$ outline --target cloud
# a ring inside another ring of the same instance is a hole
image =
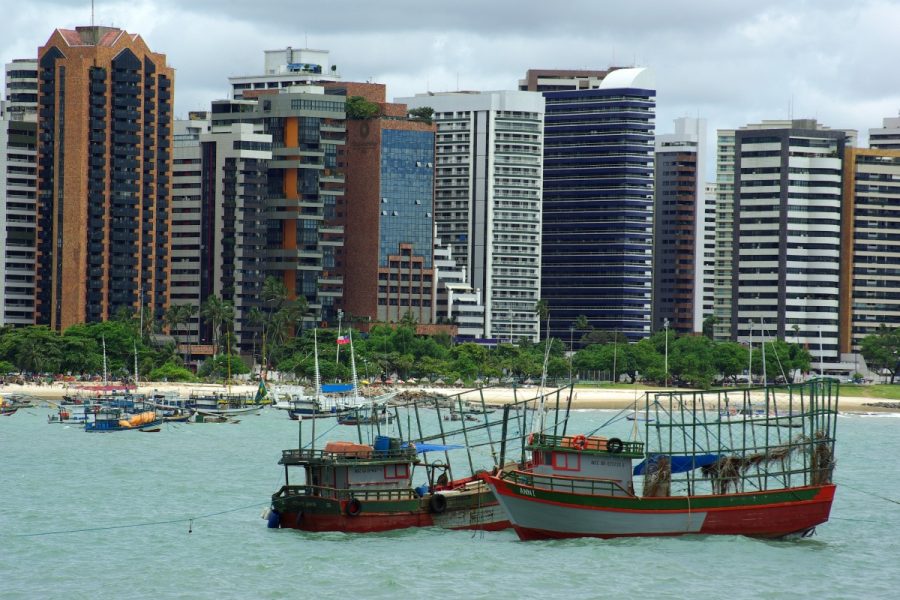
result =
[[[900,108],[900,89],[893,80],[893,58],[900,53],[900,36],[895,35],[900,6],[887,0],[863,0],[851,3],[835,0],[758,0],[752,3],[709,0],[605,2],[574,0],[552,6],[538,0],[458,0],[450,4],[399,0],[379,4],[348,0],[312,3],[278,0],[255,3],[233,0],[139,0],[96,3],[97,23],[119,26],[142,35],[152,49],[166,54],[176,73],[176,114],[185,115],[229,94],[228,76],[260,73],[264,50],[289,46],[328,49],[343,79],[385,82],[390,98],[428,91],[514,89],[528,68],[604,68],[611,64],[648,66],[654,69],[658,93],[657,132],[669,132],[672,118],[686,115],[707,117],[712,137],[716,128],[734,128],[766,118],[815,117],[830,127],[858,129],[863,134]],[[33,56],[55,28],[89,23],[90,9],[83,0],[40,0],[19,4],[0,24],[0,60]]]

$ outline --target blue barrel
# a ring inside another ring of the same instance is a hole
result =
[[[374,451],[382,453],[388,453],[391,448],[391,438],[387,436],[379,436],[381,435],[375,437],[374,444]]]

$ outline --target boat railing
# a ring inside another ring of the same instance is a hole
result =
[[[594,495],[619,496],[623,495],[634,496],[633,491],[625,489],[618,480],[603,478],[584,478],[556,475],[545,475],[519,471],[511,471],[502,473],[501,478],[517,485],[537,488],[551,491],[585,495]]]
[[[325,498],[337,500],[349,500],[353,498],[362,501],[371,501],[410,500],[418,498],[417,494],[409,488],[341,489],[323,486],[305,485],[284,485],[273,495],[273,499],[294,496],[303,496]]]
[[[528,448],[533,449],[573,449],[581,451],[608,453],[643,456],[644,446],[642,442],[617,440],[617,438],[611,438],[614,442],[610,444],[610,439],[603,437],[571,435],[561,436],[542,433],[535,433],[529,440]]]
[[[283,449],[280,464],[287,465],[308,463],[312,461],[344,461],[416,461],[416,451],[414,447],[405,447],[397,449],[378,450],[354,447],[334,451],[319,449]]]

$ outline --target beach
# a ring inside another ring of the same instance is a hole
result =
[[[572,409],[621,409],[630,408],[637,402],[640,407],[645,393],[665,392],[662,388],[657,390],[620,388],[576,387],[573,392]],[[52,402],[57,401],[67,394],[99,395],[98,384],[57,382],[50,384],[0,384],[0,394],[20,394]],[[187,397],[192,393],[210,392],[227,393],[255,393],[259,387],[257,383],[229,385],[198,383],[141,382],[136,393],[172,393]],[[474,389],[465,394],[462,400],[480,402],[482,395],[486,404],[497,405],[536,398],[539,386],[516,387],[488,387],[481,390]],[[874,405],[884,400],[868,397],[841,395],[839,401],[839,411],[849,413],[884,412],[900,412],[900,409]],[[432,387],[424,386],[397,386],[389,389],[404,391],[413,391],[451,396],[464,392],[467,388]],[[722,391],[739,403],[743,394],[741,388],[728,388]],[[751,402],[763,402],[763,394],[755,391],[751,396]],[[784,394],[776,394],[778,405],[787,405],[788,401]],[[564,405],[566,398],[565,394],[560,394],[560,404]],[[687,392],[692,391],[672,388],[671,392]]]

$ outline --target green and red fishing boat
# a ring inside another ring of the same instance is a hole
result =
[[[285,468],[285,484],[272,497],[272,508],[267,516],[269,526],[312,531],[336,531],[358,533],[378,532],[413,527],[437,526],[452,529],[495,530],[509,528],[509,521],[485,483],[475,477],[453,480],[446,478],[447,468],[443,463],[428,464],[419,458],[419,453],[447,451],[448,446],[429,444],[402,444],[399,439],[379,435],[373,445],[345,442],[330,442],[322,449],[284,449],[280,462]],[[429,483],[414,488],[412,482],[416,466],[427,469]],[[303,472],[303,484],[291,484],[290,467],[299,467]]]
[[[565,435],[565,423],[538,428],[525,445],[531,456],[530,466],[481,476],[496,495],[522,540],[580,537],[667,536],[690,534],[718,534],[776,538],[811,535],[817,526],[828,520],[835,491],[833,475],[838,382],[822,378],[797,385],[704,392],[648,394],[643,408],[644,440],[588,435]],[[718,418],[724,405],[757,403],[762,396],[767,416],[725,421]],[[791,429],[780,429],[779,420],[790,420]]]

